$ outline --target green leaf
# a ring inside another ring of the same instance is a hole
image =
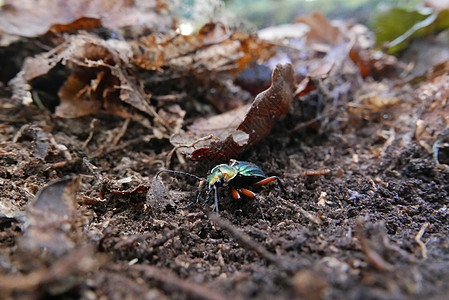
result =
[[[382,44],[388,49],[388,53],[392,54],[407,48],[412,38],[416,38],[430,35],[430,34],[449,28],[449,10],[447,9],[437,12],[433,12],[429,10],[423,11],[411,11],[399,8],[395,8],[378,16],[375,21],[374,28],[377,34],[376,39],[377,44],[382,45]]]

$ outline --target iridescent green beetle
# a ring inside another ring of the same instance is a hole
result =
[[[218,201],[217,188],[220,186],[227,186],[230,188],[232,195],[235,199],[240,199],[242,194],[248,197],[253,198],[257,201],[258,208],[264,220],[264,217],[259,200],[256,194],[245,187],[250,185],[257,186],[264,185],[273,181],[277,180],[280,188],[283,189],[279,178],[275,176],[266,177],[263,171],[258,166],[253,163],[244,161],[230,160],[229,164],[221,164],[216,166],[210,171],[210,175],[205,179],[186,172],[170,170],[162,170],[157,173],[156,177],[161,173],[165,172],[185,175],[193,177],[201,181],[200,187],[205,183],[207,184],[206,195],[206,199],[202,206],[211,200],[211,192],[214,191],[215,206],[217,213],[219,212],[218,205]],[[194,203],[198,203],[201,194],[201,190],[197,196],[196,201],[179,208],[180,209],[188,207]]]

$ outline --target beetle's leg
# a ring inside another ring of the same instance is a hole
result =
[[[283,193],[285,194],[285,190],[280,180],[277,176],[273,176],[262,179],[254,184],[254,185],[258,186],[267,184],[271,182],[276,180],[279,188],[282,192]]]
[[[219,213],[218,206],[218,195],[216,186],[213,186],[214,190],[214,194],[216,210],[217,214]],[[202,205],[203,207],[209,202],[210,198],[210,194],[211,190],[207,190],[207,194],[206,199]]]
[[[209,201],[210,199],[210,194],[211,190],[209,188],[206,192],[206,198],[202,205],[203,208]]]
[[[217,188],[214,184],[214,192],[215,202],[216,210],[217,214],[219,214],[218,203],[218,195]]]
[[[194,203],[198,203],[201,196],[203,192],[203,181],[201,181],[196,195],[196,201],[194,202],[192,202],[184,206],[180,207],[176,208],[178,209],[183,209],[188,207],[194,204]]]
[[[241,198],[240,194],[239,193],[236,189],[232,188],[231,189],[231,193],[234,199],[238,199],[237,200]]]
[[[254,185],[258,186],[259,185],[264,185],[269,183],[275,180],[279,180],[277,176],[270,176],[272,177],[268,177],[261,180],[255,183]]]
[[[247,189],[243,188],[242,188],[238,190],[240,192],[247,196],[255,199],[262,217],[263,220],[265,220],[265,218],[262,209],[259,199],[255,193]]]
[[[195,203],[198,204],[199,202],[199,200],[203,194],[203,190],[198,190],[196,197],[196,199]]]

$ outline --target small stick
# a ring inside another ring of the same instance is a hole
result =
[[[221,228],[230,234],[232,238],[236,239],[238,243],[245,247],[255,251],[263,257],[270,262],[283,268],[287,267],[287,264],[283,264],[283,262],[274,254],[266,250],[263,246],[259,244],[255,241],[248,235],[237,228],[228,221],[220,217],[215,213],[208,213],[207,215],[210,220],[215,223]]]
[[[65,145],[61,144],[58,143],[52,135],[50,138],[50,140],[51,144],[57,149],[63,152],[64,158],[65,156],[66,161],[70,161],[73,159],[71,154],[70,153],[68,149]]]
[[[98,122],[98,119],[94,118],[91,122],[90,125],[90,130],[88,138],[85,141],[82,146],[82,148],[84,151],[87,147],[87,146],[91,140],[93,136],[95,127]]]
[[[176,145],[169,153],[166,160],[166,164],[167,168],[169,167],[172,157],[176,151],[177,150],[180,148],[189,148],[193,147],[198,143],[202,141],[205,141],[212,138],[213,136],[211,135],[209,135],[198,139],[190,144],[184,144]]]
[[[25,130],[29,128],[29,124],[24,124],[26,125],[22,125],[20,129],[17,132],[12,139],[13,144],[14,143],[18,143],[17,142],[22,136]]]
[[[125,141],[118,145],[113,146],[106,149],[100,149],[91,155],[90,154],[90,158],[95,158],[109,154],[116,151],[124,149],[132,145],[137,144],[143,141],[147,142],[151,140],[151,139],[155,137],[154,135],[147,135],[147,136],[135,138],[135,139]]]
[[[147,265],[136,264],[136,265],[129,266],[129,270],[134,270],[140,272],[142,272],[145,277],[151,278],[155,280],[163,283],[162,289],[165,285],[165,291],[171,291],[170,287],[174,287],[176,289],[189,294],[192,298],[197,299],[224,300],[228,298],[207,287],[203,285],[198,284],[192,281],[185,280],[180,278],[173,273],[167,270],[158,267]]]
[[[357,239],[358,239],[361,246],[362,250],[365,255],[368,262],[377,269],[383,271],[393,271],[394,269],[393,265],[392,265],[383,259],[375,250],[371,248],[368,242],[363,233],[362,222],[362,220],[357,220],[356,225],[356,233]]]
[[[330,116],[334,113],[338,111],[338,109],[336,108],[330,108],[328,111],[323,113],[323,114],[312,119],[302,123],[300,123],[292,129],[288,131],[288,134],[291,134],[296,132],[303,128],[308,126],[320,120]]]
[[[133,235],[115,244],[114,249],[128,248],[129,247],[133,246],[135,243],[143,241],[149,239],[151,239],[151,241],[147,247],[152,248],[157,247],[162,245],[169,240],[179,235],[179,228],[176,228],[162,235],[161,237],[154,239],[154,235],[153,233],[149,233],[139,234]]]
[[[153,237],[154,235],[151,233],[147,233],[143,234],[138,234],[130,236],[123,240],[118,242],[114,245],[114,249],[118,249],[132,247],[135,243],[140,242]]]
[[[47,171],[53,169],[61,168],[67,165],[68,163],[68,161],[61,161],[61,162],[45,164],[44,166],[44,170]]]
[[[416,243],[420,246],[423,260],[427,259],[427,252],[425,244],[421,241],[422,236],[424,235],[426,231],[430,224],[429,222],[424,222],[414,239]]]
[[[308,219],[314,223],[318,225],[321,225],[322,223],[321,219],[319,217],[315,216],[309,212],[300,207],[297,207],[298,211],[302,214]]]
[[[127,129],[130,122],[130,118],[127,118],[120,129],[120,130],[113,140],[112,143],[113,146],[117,145],[120,140],[124,135],[125,134]]]
[[[300,207],[294,204],[287,201],[283,201],[282,203],[294,211],[297,211],[308,219],[308,220],[317,225],[321,225],[323,223],[321,219],[318,217]]]
[[[302,173],[302,174],[303,177],[307,176],[320,175],[327,175],[331,173],[331,170],[329,169],[324,169],[322,170],[310,170]]]
[[[90,162],[86,157],[83,157],[83,163],[88,169],[96,178],[98,181],[102,181],[103,179],[102,175],[98,172],[97,171],[97,167]]]

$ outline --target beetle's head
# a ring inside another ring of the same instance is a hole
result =
[[[237,175],[238,171],[234,168],[233,167],[226,164],[222,164],[217,166],[212,169],[210,175],[207,177],[208,187],[210,190],[213,186],[217,186],[228,183],[231,180]]]

